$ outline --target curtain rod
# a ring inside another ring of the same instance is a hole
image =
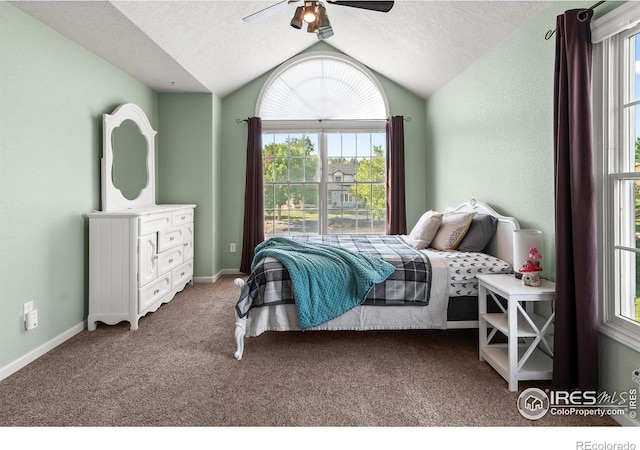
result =
[[[578,14],[578,18],[582,21],[587,20],[588,16],[583,19],[580,18],[580,15],[584,13],[584,14],[588,14],[588,13],[604,3],[605,3],[606,0],[602,0],[587,8]],[[549,40],[552,37],[556,30],[554,28],[553,30],[549,30],[545,35],[545,40]]]
[[[236,123],[239,124],[244,122],[248,122],[248,119],[242,119],[236,118]],[[403,117],[403,120],[407,122],[411,122],[411,120],[412,120],[410,116],[405,116],[407,117]],[[320,119],[319,118],[318,122],[322,122],[324,120]],[[369,119],[365,119],[363,120],[369,121]],[[386,119],[378,119],[381,120],[388,120]],[[357,121],[356,119],[355,121]]]

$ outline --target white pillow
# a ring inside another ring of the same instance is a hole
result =
[[[455,250],[467,232],[476,213],[474,211],[469,213],[451,213],[445,214],[442,220],[438,231],[431,243],[432,247],[438,250],[448,251]]]
[[[439,229],[443,216],[444,214],[431,210],[424,213],[410,232],[409,236],[409,240],[414,247],[418,249],[423,249],[428,247]]]

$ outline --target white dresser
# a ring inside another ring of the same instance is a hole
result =
[[[111,114],[103,114],[103,156],[101,162],[101,190],[102,210],[88,213],[89,221],[89,312],[87,320],[88,330],[95,330],[98,321],[111,325],[128,320],[131,330],[136,330],[141,317],[173,299],[187,284],[193,282],[194,266],[194,204],[157,205],[155,201],[155,132],[143,110],[133,103],[119,105]]]
[[[189,283],[193,281],[194,227],[194,205],[159,205],[122,211],[98,211],[89,213],[89,302],[88,329],[95,330],[97,320],[111,325],[124,321],[129,321],[131,330],[137,329],[140,317],[159,308],[161,304],[168,302]]]

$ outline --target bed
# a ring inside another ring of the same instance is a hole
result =
[[[301,327],[293,293],[294,287],[288,272],[280,260],[269,256],[258,258],[248,279],[237,278],[234,283],[242,289],[236,307],[236,322],[235,329],[236,351],[234,355],[238,361],[243,357],[245,338],[258,336],[267,331],[322,330],[386,330],[478,328],[476,273],[512,273],[513,232],[521,227],[515,218],[502,216],[484,202],[472,200],[437,214],[432,211],[426,212],[408,236],[339,235],[295,237],[296,241],[314,244],[338,246],[353,252],[379,258],[394,266],[393,273],[383,282],[374,284],[361,304],[336,317],[312,327]],[[494,225],[488,243],[480,251],[463,243],[464,234],[471,238],[471,221],[460,237],[459,230],[445,237],[450,241],[457,238],[455,245],[466,251],[450,250],[441,238],[446,227],[442,217],[476,218],[490,219]],[[421,236],[430,242],[421,242],[415,231],[425,219],[436,222],[434,235]]]

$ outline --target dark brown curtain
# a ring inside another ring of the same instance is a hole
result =
[[[556,288],[553,384],[556,389],[571,389],[594,390],[598,388],[598,302],[594,168],[593,163],[591,129],[591,65],[592,61],[590,29],[591,12],[586,13],[582,10],[570,10],[557,17],[556,34],[556,52],[554,90],[555,219],[556,269]]]
[[[263,182],[262,140],[261,129],[261,119],[257,117],[247,118],[248,126],[246,165],[246,174],[243,241],[240,271],[244,273],[250,273],[255,247],[264,240],[264,205]]]
[[[401,115],[388,118],[386,127],[387,139],[387,150],[386,159],[387,163],[386,174],[386,188],[387,192],[386,209],[386,233],[390,235],[407,234],[406,215],[405,188],[404,136],[404,119]]]

